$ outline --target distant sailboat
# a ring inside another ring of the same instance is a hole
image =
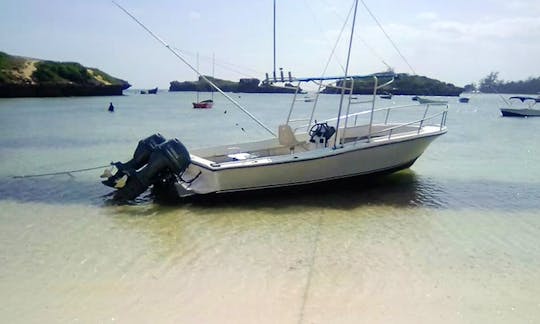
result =
[[[192,103],[194,109],[208,109],[213,107],[213,87],[212,90],[212,99],[211,99],[200,101],[199,96],[199,91],[197,91],[197,101]],[[199,69],[199,57],[197,53],[197,69]],[[214,76],[214,63],[213,66],[212,76]],[[213,57],[213,63],[215,60],[213,55]]]

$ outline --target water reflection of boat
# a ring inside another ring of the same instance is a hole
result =
[[[509,98],[510,100],[510,107],[512,104],[512,102],[518,101],[525,105],[521,107],[516,107],[500,108],[503,117],[531,117],[540,116],[540,109],[536,107],[536,103],[540,101],[540,97],[535,98],[533,97],[517,96],[513,96]]]
[[[118,200],[135,199],[151,185],[159,191],[169,191],[180,197],[217,193],[225,193],[305,185],[361,176],[391,173],[410,167],[436,138],[446,133],[447,106],[438,108],[427,105],[421,109],[416,105],[376,108],[377,90],[391,84],[396,76],[392,73],[363,76],[350,74],[347,67],[343,76],[330,77],[290,78],[286,82],[296,83],[296,93],[292,100],[287,118],[277,129],[277,134],[193,67],[186,63],[191,68],[209,84],[272,136],[268,139],[239,143],[189,151],[178,139],[167,140],[158,133],[140,141],[131,160],[125,163],[117,162],[113,164],[116,169],[103,183],[117,189],[114,195]],[[316,119],[317,99],[307,118],[291,119],[299,113],[295,111],[296,97],[304,82],[340,89],[341,94],[331,106],[326,102],[321,116],[327,115],[332,107],[335,118]],[[370,104],[365,109],[357,112],[351,111],[353,91],[351,85],[354,80],[373,82],[374,87],[371,99],[356,104]],[[351,57],[352,36],[349,43],[347,62]],[[294,122],[302,122],[306,124],[297,126]],[[176,56],[180,55],[167,46]],[[355,29],[352,23],[351,37]]]

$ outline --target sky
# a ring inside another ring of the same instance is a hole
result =
[[[451,1],[421,0],[363,0],[404,58],[396,50],[361,2],[358,7],[349,74],[363,75],[392,68],[397,72],[423,75],[461,86],[478,81],[493,71],[499,72],[499,78],[508,81],[522,80],[540,75],[540,0],[455,0]],[[170,81],[196,80],[197,75],[109,0],[0,0],[0,50],[9,54],[56,61],[78,62],[88,67],[93,67],[129,82],[135,88],[168,88]],[[203,74],[231,80],[247,77],[262,78],[273,70],[273,0],[267,0],[154,0],[116,0]],[[298,77],[322,76],[334,46],[336,50],[324,75],[340,75],[346,60],[346,46],[350,33],[351,18],[343,28],[353,4],[353,0],[276,0],[276,65]],[[338,42],[341,29],[344,33]]]

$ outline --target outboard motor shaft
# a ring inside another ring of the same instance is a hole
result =
[[[171,139],[157,146],[150,155],[148,162],[143,168],[138,171],[134,171],[130,173],[125,186],[119,189],[115,194],[115,199],[124,200],[130,200],[135,198],[145,191],[149,186],[158,181],[169,173],[176,174],[182,174],[191,162],[189,152],[181,142],[177,139]]]
[[[118,169],[117,173],[113,176],[102,182],[104,184],[111,187],[115,187],[117,180],[121,178],[125,175],[128,175],[133,173],[148,163],[151,154],[157,146],[165,142],[166,140],[161,134],[157,133],[150,136],[142,140],[140,140],[134,153],[132,159],[125,163],[117,162],[112,164]]]

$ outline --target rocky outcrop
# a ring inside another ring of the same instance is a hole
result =
[[[394,82],[379,91],[379,93],[388,92],[397,95],[419,95],[442,96],[457,96],[465,90],[452,84],[443,82],[423,76],[404,74],[398,74]],[[374,79],[370,78],[364,78],[355,80],[353,94],[373,94]],[[341,92],[341,90],[333,87],[328,87],[323,90],[323,93],[337,94]],[[387,77],[383,77],[384,74],[379,74],[378,84],[383,84],[391,79]],[[337,86],[341,85],[340,81]]]
[[[250,93],[293,93],[296,91],[291,84],[285,84],[286,87],[280,87],[269,84],[262,83],[258,78],[246,78],[240,79],[239,82],[228,81],[207,76],[205,77],[218,86],[222,90],[225,92]],[[201,77],[196,81],[183,81],[185,82],[174,81],[170,82],[169,91],[212,91],[212,87]]]
[[[128,82],[111,76],[97,69],[85,67],[78,63],[45,61],[41,60],[12,56],[0,51],[0,97],[6,98],[15,97],[53,97],[76,96],[101,96],[122,95],[124,90],[131,86]]]

